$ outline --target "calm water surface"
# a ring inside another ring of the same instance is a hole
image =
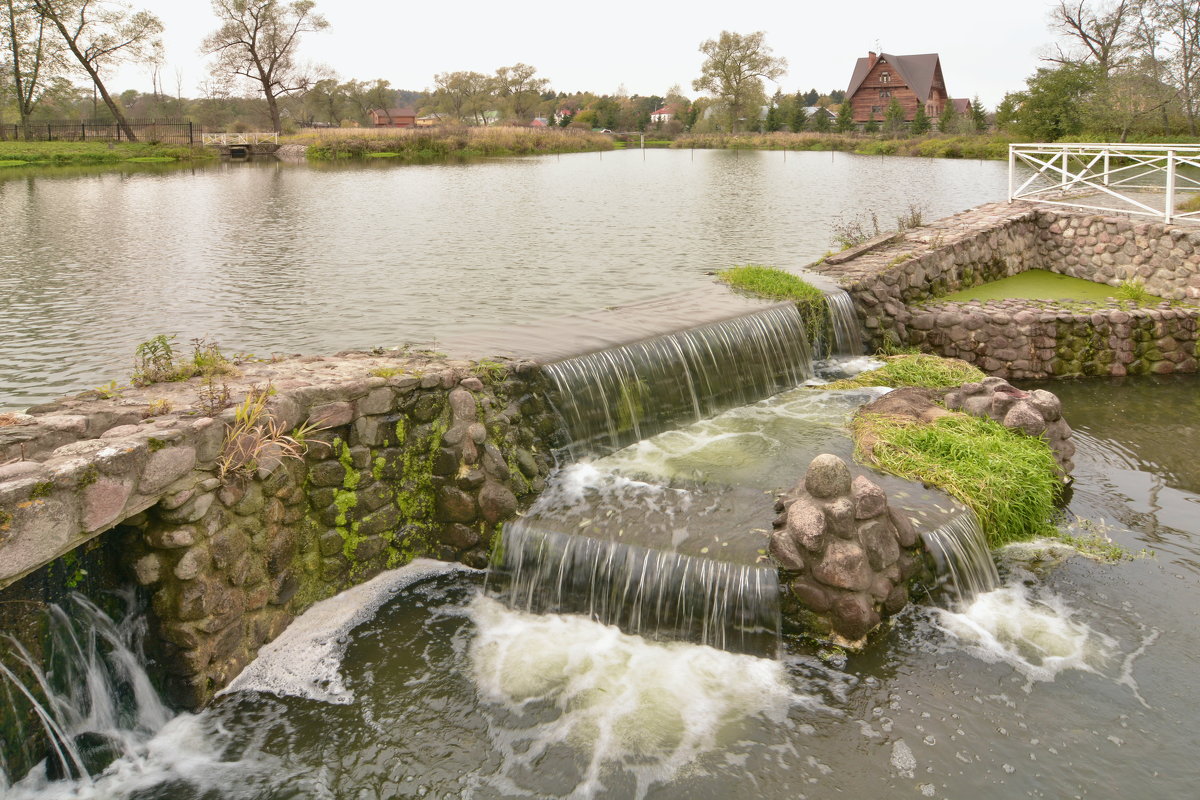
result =
[[[433,341],[712,285],[708,271],[748,262],[800,267],[827,251],[834,222],[874,210],[885,227],[914,202],[933,218],[1005,196],[1007,167],[1002,163],[805,153],[647,150],[498,160],[462,165],[389,165],[313,166],[271,162],[225,163],[190,168],[0,175],[0,407],[16,407],[128,377],[135,345],[162,332],[214,338],[228,352],[316,352]]]

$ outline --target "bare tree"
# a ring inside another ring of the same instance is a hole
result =
[[[1200,4],[1193,0],[1145,0],[1149,17],[1157,34],[1156,39],[1164,49],[1166,71],[1179,94],[1192,137],[1197,135],[1200,112]]]
[[[1060,0],[1051,13],[1051,28],[1068,40],[1070,48],[1065,51],[1061,44],[1056,46],[1056,54],[1046,59],[1060,63],[1078,63],[1091,60],[1099,65],[1104,76],[1123,64],[1130,53],[1132,29],[1136,23],[1135,12],[1139,0],[1119,0],[1109,8],[1099,8],[1088,0]]]
[[[484,106],[493,95],[494,80],[488,76],[474,71],[459,71],[436,74],[434,78],[436,88],[430,99],[430,108],[436,112],[445,114],[460,122],[473,121],[479,124],[486,110]]]
[[[136,141],[136,137],[126,120],[123,113],[104,85],[101,74],[106,68],[121,61],[142,59],[152,52],[163,29],[158,18],[146,11],[134,11],[124,4],[102,0],[31,0],[34,10],[59,33],[64,45],[90,79],[121,130],[130,141]]]
[[[744,35],[723,30],[718,39],[705,41],[699,48],[707,57],[703,64],[701,77],[693,81],[693,89],[710,92],[725,108],[730,131],[736,129],[739,121],[753,114],[756,121],[758,108],[765,99],[763,80],[775,81],[786,72],[786,59],[771,56],[771,48],[764,43],[765,33],[761,31]]]
[[[522,63],[517,63],[511,66],[497,68],[493,83],[493,88],[497,96],[509,105],[513,117],[523,121],[528,118],[534,106],[541,100],[540,93],[545,91],[550,83],[547,79],[534,77],[537,71],[535,67]]]
[[[56,73],[64,67],[59,41],[47,31],[45,21],[28,0],[4,0],[3,13],[0,28],[8,45],[6,69],[11,73],[13,93],[23,138],[29,139],[29,119]]]
[[[288,4],[277,0],[212,0],[212,7],[222,25],[206,38],[201,45],[202,52],[217,57],[213,66],[214,74],[229,80],[243,78],[253,82],[262,92],[267,102],[273,128],[278,132],[282,129],[278,98],[307,89],[314,77],[296,61],[296,51],[301,34],[321,31],[328,27],[328,21],[313,12],[315,4],[312,0],[296,0]]]

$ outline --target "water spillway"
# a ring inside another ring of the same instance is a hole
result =
[[[825,288],[825,299],[829,317],[829,324],[832,335],[832,355],[859,356],[864,352],[859,319],[851,295],[840,287]]]
[[[959,604],[967,603],[978,596],[996,589],[1000,586],[1000,578],[984,533],[976,515],[968,509],[964,510],[938,526],[922,530],[921,535],[928,551],[933,556],[941,582],[953,595]]]
[[[508,527],[489,572],[488,591],[509,606],[527,612],[580,614],[654,641],[683,641],[707,645],[726,651],[775,658],[779,639],[779,587],[773,564],[737,563],[661,549],[653,549],[591,536],[547,531],[520,523]]]
[[[811,350],[800,315],[795,307],[789,304],[548,364],[545,368],[555,387],[555,401],[571,441],[571,456],[608,453],[678,425],[706,418],[736,406],[748,404],[798,385],[813,374]]]

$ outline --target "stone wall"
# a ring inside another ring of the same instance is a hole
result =
[[[529,503],[544,485],[557,425],[546,403],[540,372],[527,364],[475,364],[401,355],[343,354],[339,357],[247,364],[226,384],[235,402],[251,389],[267,399],[260,432],[273,430],[277,438],[234,435],[239,409],[231,407],[209,416],[201,412],[203,392],[214,388],[198,379],[126,390],[106,400],[88,393],[7,417],[0,433],[0,584],[8,585],[103,534],[105,546],[117,548],[133,579],[150,594],[156,656],[167,671],[170,699],[189,708],[202,705],[309,604],[421,554],[483,567],[496,529]],[[288,457],[286,434],[308,425],[299,457]]]
[[[815,269],[837,280],[852,295],[872,345],[915,344],[941,355],[966,360],[993,375],[1015,379],[1078,375],[1116,375],[1197,371],[1198,358],[1196,323],[1200,316],[1200,233],[1199,229],[1020,204],[988,204],[910,231],[883,247],[841,263],[816,265]],[[1125,281],[1139,282],[1166,302],[1147,307],[1132,302],[1084,303],[1008,300],[983,303],[938,303],[936,297],[1035,268],[1116,286]]]

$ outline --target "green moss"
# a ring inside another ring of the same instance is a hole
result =
[[[53,493],[54,487],[54,483],[51,481],[44,481],[35,484],[30,494],[31,498],[36,499],[46,497]]]
[[[78,480],[78,488],[83,489],[95,483],[99,478],[99,471],[95,465],[88,465],[81,474]]]
[[[14,518],[12,514],[4,509],[0,509],[0,531],[8,531],[10,528]]]
[[[158,438],[150,437],[147,441],[148,448],[152,452],[158,451],[168,446],[167,442]]]
[[[939,388],[957,386],[970,382],[979,382],[987,376],[975,367],[960,360],[920,354],[907,354],[887,357],[885,366],[862,373],[854,377],[833,382],[814,388],[823,389],[847,389],[882,386],[895,388],[908,387]]]
[[[380,455],[373,460],[372,471],[373,477],[377,480],[382,480],[383,476],[383,472],[386,466],[386,459]]]
[[[916,424],[881,415],[861,415],[854,420],[853,429],[859,458],[899,477],[917,480],[939,487],[975,510],[992,546],[1054,534],[1053,518],[1060,489],[1057,464],[1047,442],[1008,429],[989,419],[958,415],[943,417],[930,424]],[[861,445],[864,441],[874,442],[868,453]]]

